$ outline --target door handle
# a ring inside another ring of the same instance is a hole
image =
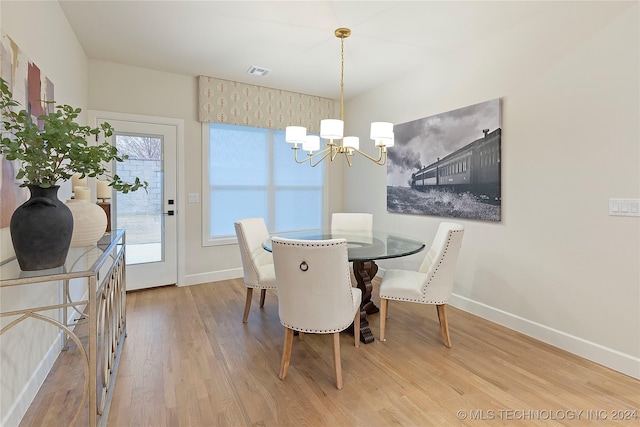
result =
[[[175,211],[174,210],[170,210],[167,212],[163,213],[163,215],[173,216],[175,215]]]

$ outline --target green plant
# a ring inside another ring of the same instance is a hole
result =
[[[0,143],[0,154],[5,155],[8,160],[19,160],[21,164],[15,177],[23,181],[21,186],[34,185],[44,188],[48,188],[70,179],[75,173],[108,181],[115,190],[125,193],[147,187],[148,183],[137,178],[133,183],[123,182],[117,174],[112,176],[106,166],[113,161],[121,162],[129,156],[119,156],[117,148],[107,142],[91,146],[87,142],[90,137],[97,138],[101,133],[106,137],[112,136],[113,128],[106,122],[97,127],[82,126],[75,122],[82,109],[65,105],[57,105],[54,111],[38,117],[36,122],[25,109],[16,111],[20,104],[15,101],[6,81],[0,77],[0,113],[2,117],[2,137]]]

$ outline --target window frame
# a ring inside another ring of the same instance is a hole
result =
[[[210,122],[202,122],[201,130],[202,146],[202,178],[201,182],[202,194],[201,200],[202,228],[202,247],[212,246],[229,245],[237,244],[237,237],[233,236],[220,238],[210,238],[210,210],[209,171],[210,137]],[[322,214],[322,221],[324,227],[328,213],[329,191],[329,169],[326,161],[322,164],[315,167],[323,167]],[[269,155],[272,163],[273,161],[273,150],[269,150]],[[297,167],[311,167],[307,164],[301,164]],[[294,162],[293,152],[291,155],[291,162]],[[272,206],[268,206],[270,211]],[[270,212],[270,215],[274,214]]]

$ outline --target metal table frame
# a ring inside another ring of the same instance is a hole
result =
[[[32,272],[21,272],[14,257],[0,264],[0,287],[21,286],[36,286],[51,282],[63,282],[63,301],[59,304],[25,308],[0,313],[0,317],[16,317],[0,330],[0,335],[29,318],[44,321],[57,327],[64,332],[64,350],[69,339],[76,343],[84,366],[84,382],[82,399],[70,425],[75,425],[89,400],[89,426],[106,425],[109,406],[114,386],[119,359],[126,334],[126,279],[125,256],[125,230],[118,230],[106,234],[96,245],[83,248],[71,248],[65,265],[59,268]],[[88,300],[71,301],[69,297],[69,283],[71,279],[86,279]],[[84,346],[74,327],[85,321],[88,325],[88,345]],[[69,308],[81,314],[79,321],[67,324]],[[56,309],[62,310],[61,320],[40,313]]]

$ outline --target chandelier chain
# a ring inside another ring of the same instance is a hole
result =
[[[343,122],[344,120],[344,37],[341,37],[341,92],[341,103],[340,107],[341,107],[340,117]]]

